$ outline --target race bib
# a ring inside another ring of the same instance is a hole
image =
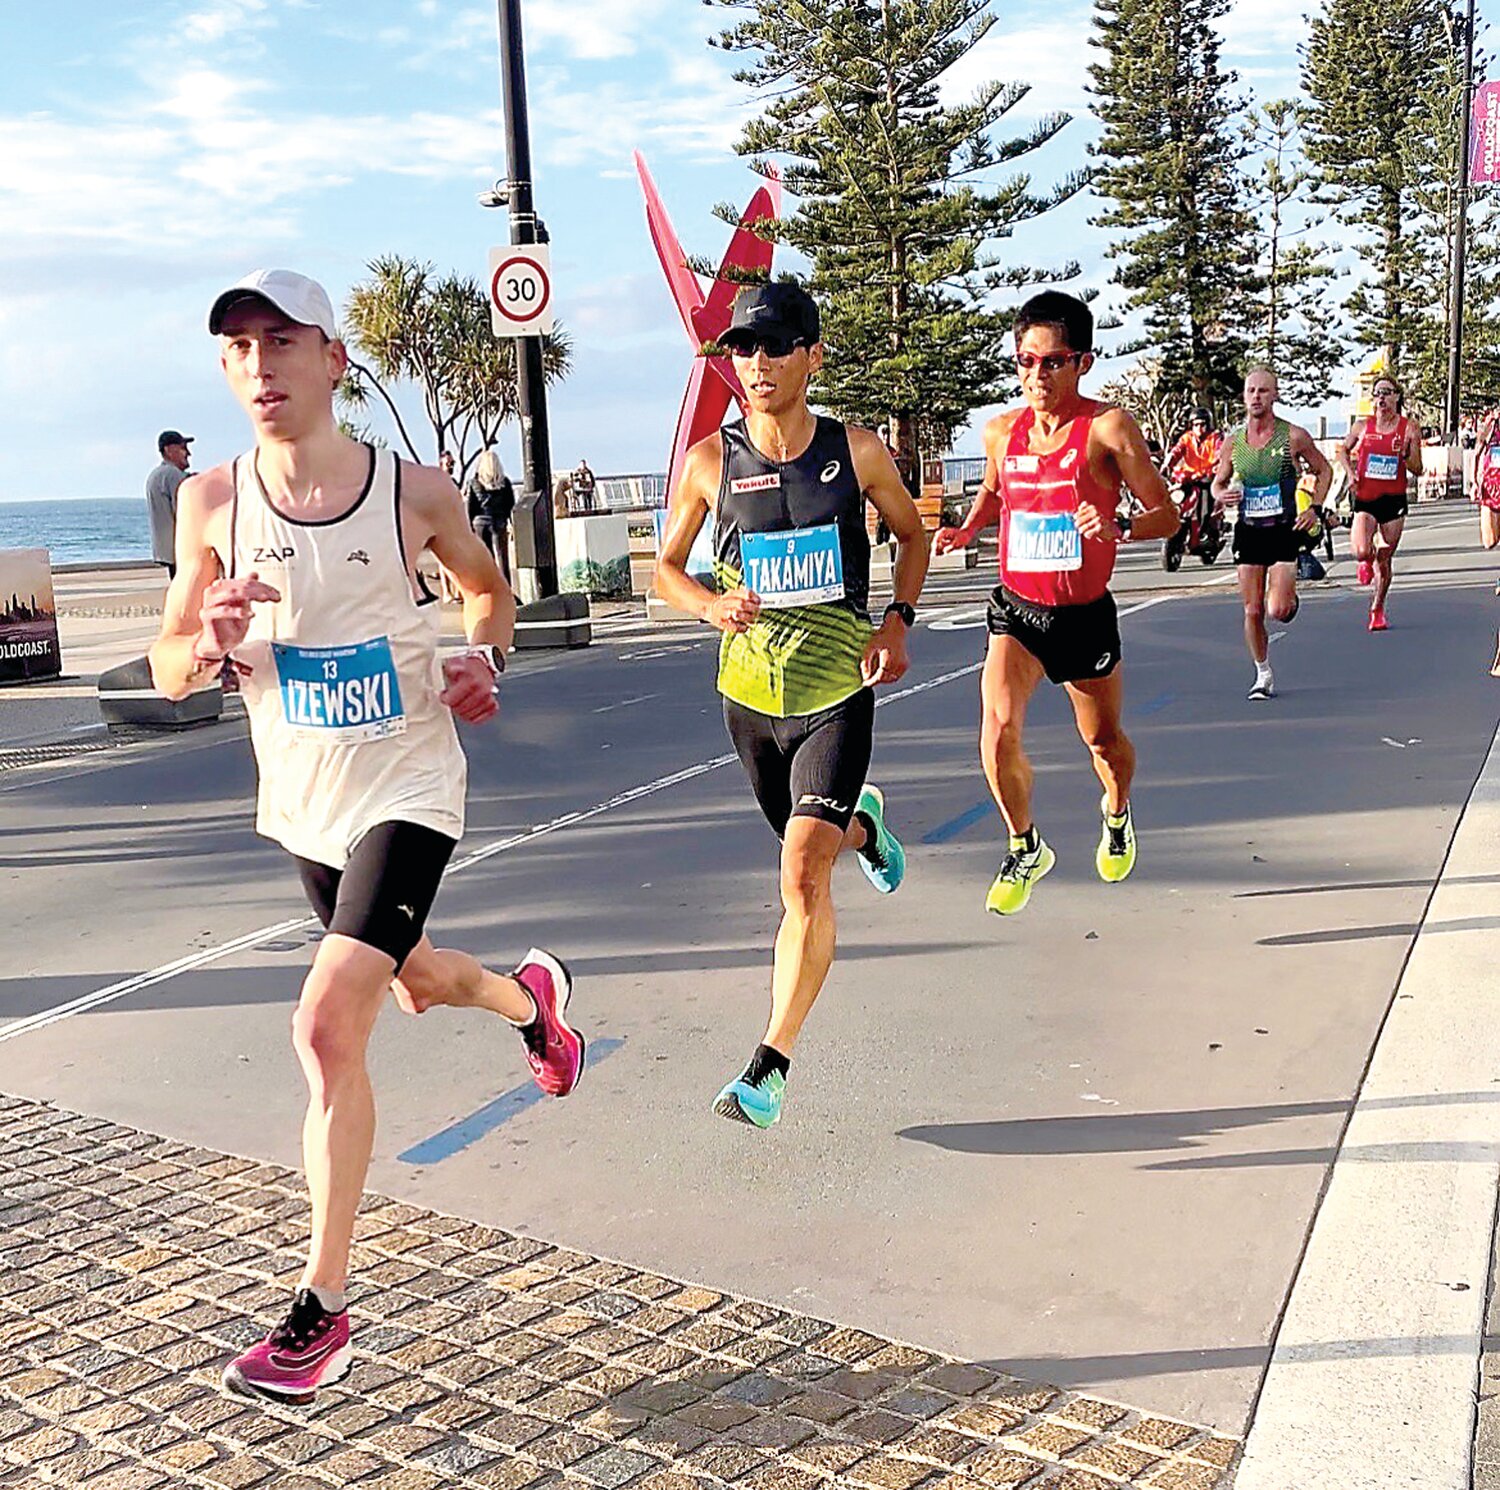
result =
[[[1010,517],[1007,542],[1006,567],[1014,572],[1075,572],[1082,567],[1082,537],[1071,512],[1048,513],[1013,511]]]
[[[774,609],[839,601],[846,597],[838,526],[829,524],[804,529],[741,534],[740,545],[745,586],[759,596],[764,607]]]
[[[1366,474],[1369,479],[1384,481],[1398,479],[1400,475],[1400,457],[1393,453],[1372,453],[1367,457]]]
[[[1268,485],[1244,487],[1241,503],[1241,516],[1248,521],[1259,521],[1278,520],[1284,516],[1284,505],[1280,481]]]
[[[406,724],[398,680],[388,638],[383,636],[354,645],[316,649],[272,642],[285,721],[298,733],[329,743],[344,744],[376,740],[404,733]]]

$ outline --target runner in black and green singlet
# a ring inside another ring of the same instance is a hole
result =
[[[920,518],[884,443],[874,433],[814,415],[807,405],[808,383],[822,362],[818,309],[805,291],[782,282],[740,292],[725,338],[746,396],[748,414],[691,448],[674,491],[654,588],[669,603],[706,620],[722,632],[718,676],[725,723],[763,813],[781,841],[781,889],[784,913],[775,946],[771,1016],[765,1035],[742,1074],[723,1088],[713,1105],[720,1115],[765,1128],[778,1120],[793,1044],[831,966],[836,941],[830,878],[838,854],[851,848],[867,878],[884,894],[896,890],[904,874],[905,852],[885,823],[883,795],[864,779],[873,748],[874,685],[896,681],[907,668],[906,636],[928,567],[928,544]],[[864,511],[868,499],[900,544],[893,574],[894,599],[875,628],[868,615],[870,547]],[[687,575],[688,551],[712,514],[717,594]]]
[[[1266,618],[1287,623],[1297,614],[1296,569],[1300,532],[1317,523],[1332,477],[1332,468],[1306,430],[1274,415],[1278,380],[1268,368],[1253,368],[1243,385],[1247,420],[1223,446],[1212,489],[1221,505],[1238,500],[1239,511],[1232,542],[1243,604],[1245,639],[1257,672],[1248,697],[1258,701],[1275,697],[1274,679],[1269,664]],[[1297,515],[1297,486],[1303,467],[1312,472],[1316,483],[1312,507]]]

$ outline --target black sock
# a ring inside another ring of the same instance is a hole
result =
[[[878,840],[878,831],[875,824],[868,814],[857,810],[854,814],[865,834],[865,842],[858,851],[863,856],[873,862],[877,859],[876,847]]]
[[[1033,824],[1023,835],[1012,835],[1019,840],[1023,846],[1022,851],[1030,854],[1037,850],[1039,843],[1038,832]]]
[[[757,1085],[771,1072],[777,1072],[785,1078],[789,1070],[789,1058],[771,1046],[764,1044],[759,1044],[745,1070],[742,1079],[751,1085]]]

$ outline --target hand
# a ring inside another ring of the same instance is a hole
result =
[[[1294,531],[1308,532],[1314,529],[1321,514],[1320,509],[1316,506],[1311,506],[1299,514],[1293,523]]]
[[[200,612],[202,653],[222,657],[244,642],[250,625],[253,603],[280,601],[280,592],[260,580],[253,570],[243,578],[217,580],[207,587]]]
[[[757,618],[761,604],[759,595],[740,586],[715,598],[704,617],[710,624],[721,631],[738,634],[746,632]]]
[[[935,536],[933,546],[934,555],[939,556],[955,550],[966,548],[972,540],[972,535],[963,528],[940,527]]]
[[[1086,539],[1119,541],[1122,536],[1122,532],[1112,515],[1108,516],[1089,502],[1081,502],[1074,515],[1075,523],[1081,535]]]
[[[443,657],[442,668],[446,686],[439,699],[466,723],[479,724],[487,721],[498,712],[496,678],[494,671],[482,658],[471,655]]]
[[[898,681],[908,671],[907,628],[899,616],[889,615],[867,644],[861,663],[861,677],[867,687]]]

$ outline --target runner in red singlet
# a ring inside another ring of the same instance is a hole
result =
[[[1403,393],[1395,379],[1382,374],[1373,385],[1374,415],[1352,427],[1337,453],[1352,488],[1354,513],[1351,525],[1351,550],[1357,563],[1358,583],[1363,586],[1375,581],[1368,626],[1372,632],[1388,629],[1384,606],[1391,582],[1394,553],[1400,540],[1408,507],[1408,476],[1422,473],[1421,430],[1402,414]]]
[[[1478,436],[1472,497],[1479,507],[1482,545],[1487,549],[1493,549],[1500,545],[1500,409],[1491,409],[1481,422]],[[1490,670],[1492,676],[1500,678],[1500,636],[1497,636],[1496,654]]]
[[[1031,818],[1032,772],[1021,742],[1026,705],[1043,676],[1067,689],[1080,732],[1104,789],[1104,825],[1095,866],[1106,882],[1122,881],[1134,866],[1137,846],[1128,797],[1135,764],[1134,750],[1121,725],[1120,639],[1115,605],[1108,589],[1119,541],[1161,538],[1176,532],[1181,519],[1135,421],[1125,412],[1079,394],[1079,382],[1092,366],[1093,317],[1086,304],[1072,296],[1049,290],[1027,300],[1015,322],[1017,362],[1025,405],[992,419],[985,428],[986,479],[963,526],[938,531],[935,553],[965,547],[989,524],[999,520],[1000,583],[990,600],[988,652],[983,676],[981,757],[991,789],[1009,830],[1009,847],[986,899],[988,910],[1011,915],[1025,907],[1034,885],[1056,863],[1053,851],[1041,838]],[[1133,522],[1118,510],[1123,485],[1145,509]]]

